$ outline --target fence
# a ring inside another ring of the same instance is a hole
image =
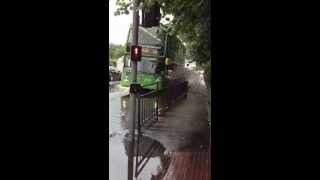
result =
[[[149,140],[141,134],[138,134],[136,137],[137,140],[135,146],[135,153],[136,151],[135,158],[135,177],[139,177],[138,176],[146,165],[150,158],[154,156],[155,152],[157,155],[158,151],[164,151],[164,150],[163,146],[159,143],[155,141],[151,141]]]
[[[142,128],[146,128],[152,124],[154,122],[158,120],[158,92],[156,91],[152,91],[144,94],[139,94],[137,99],[138,103],[137,107],[138,123],[138,130],[140,130]]]
[[[139,177],[138,176],[145,166],[150,158],[153,152],[157,150],[160,146],[155,143],[150,145],[146,150],[142,150],[143,143],[145,144],[143,136],[143,130],[146,129],[159,120],[159,110],[162,109],[164,110],[166,106],[170,108],[170,105],[178,100],[182,97],[187,96],[188,82],[182,81],[184,82],[176,82],[178,81],[170,83],[168,87],[161,92],[156,90],[150,92],[138,94],[136,99],[137,107],[137,123],[135,127],[135,131],[137,135],[134,140],[134,151],[136,152],[134,164],[135,164],[135,177]],[[159,100],[162,98],[165,99],[165,103],[162,103],[160,108]]]
[[[157,90],[155,90],[150,92],[138,94],[136,99],[137,105],[137,123],[135,127],[136,127],[137,136],[135,136],[134,144],[134,148],[136,153],[135,158],[135,175],[133,176],[137,177],[143,169],[147,163],[153,153],[158,147],[158,145],[153,143],[146,149],[148,150],[142,150],[141,146],[142,147],[145,143],[145,138],[142,138],[143,134],[143,129],[145,129],[151,126],[154,122],[158,121],[158,96],[159,94]]]

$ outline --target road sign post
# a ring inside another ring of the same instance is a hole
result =
[[[130,91],[129,108],[129,137],[128,141],[129,145],[128,158],[128,180],[133,180],[133,175],[134,169],[133,164],[134,166],[134,141],[135,133],[136,103],[136,91]],[[139,16],[138,12],[139,12],[138,8],[139,0],[133,0],[133,18],[132,45],[133,47],[138,45],[139,20]],[[131,83],[136,84],[137,84],[137,65],[138,61],[135,61],[138,59],[132,59],[134,57],[131,57],[131,68],[132,79]],[[136,52],[136,48],[132,48],[131,50],[133,54],[131,55],[137,55],[139,56],[138,52]],[[141,47],[140,49],[140,54],[141,52]]]

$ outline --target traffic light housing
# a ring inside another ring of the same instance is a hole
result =
[[[142,50],[141,46],[136,45],[132,45],[134,46],[131,46],[131,60],[134,61],[140,61],[141,59],[142,54]]]
[[[160,10],[160,4],[159,6],[158,2],[154,2],[156,3],[149,9],[151,10],[146,11],[142,10],[142,27],[146,27],[159,26],[161,17]]]

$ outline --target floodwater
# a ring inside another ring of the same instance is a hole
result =
[[[122,87],[116,82],[112,82],[112,84],[109,84],[109,180],[127,180],[128,172],[128,161],[127,142],[126,138],[128,134],[128,102],[129,98],[128,93],[128,89]],[[161,171],[164,157],[165,149],[161,144],[149,137],[143,137],[144,141],[140,149],[147,148],[150,144],[155,145],[157,148],[152,154],[146,165],[141,172],[137,178],[137,180],[151,180],[153,175],[158,175]]]
[[[153,154],[148,156],[150,159],[136,180],[156,180],[161,179],[166,172],[167,166],[171,163],[172,152],[206,152],[209,146],[209,133],[208,118],[207,103],[208,97],[203,78],[195,72],[190,71],[187,75],[189,86],[187,97],[173,104],[164,114],[160,116],[158,121],[149,128],[145,130],[142,138],[143,142],[140,148],[143,153],[152,145],[156,147]],[[128,112],[128,103],[129,97],[127,88],[122,88],[119,83],[109,84],[109,179],[114,180],[127,180],[128,164],[127,146],[128,122],[127,114]],[[165,104],[165,98],[161,100],[158,105]],[[134,152],[135,157],[138,154]]]

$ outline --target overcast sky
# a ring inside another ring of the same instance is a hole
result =
[[[127,38],[127,34],[129,29],[129,27],[132,22],[132,15],[131,10],[129,15],[126,15],[114,16],[114,13],[116,9],[116,4],[115,6],[116,0],[109,0],[109,43],[118,44],[125,44]]]
[[[116,44],[120,44],[124,45],[127,39],[128,32],[129,30],[130,24],[132,24],[132,11],[128,11],[131,13],[128,15],[113,16],[116,9],[116,0],[109,0],[109,44],[111,43]],[[162,24],[166,24],[165,18],[160,21]],[[172,20],[172,16],[170,15],[165,16],[168,17]]]

